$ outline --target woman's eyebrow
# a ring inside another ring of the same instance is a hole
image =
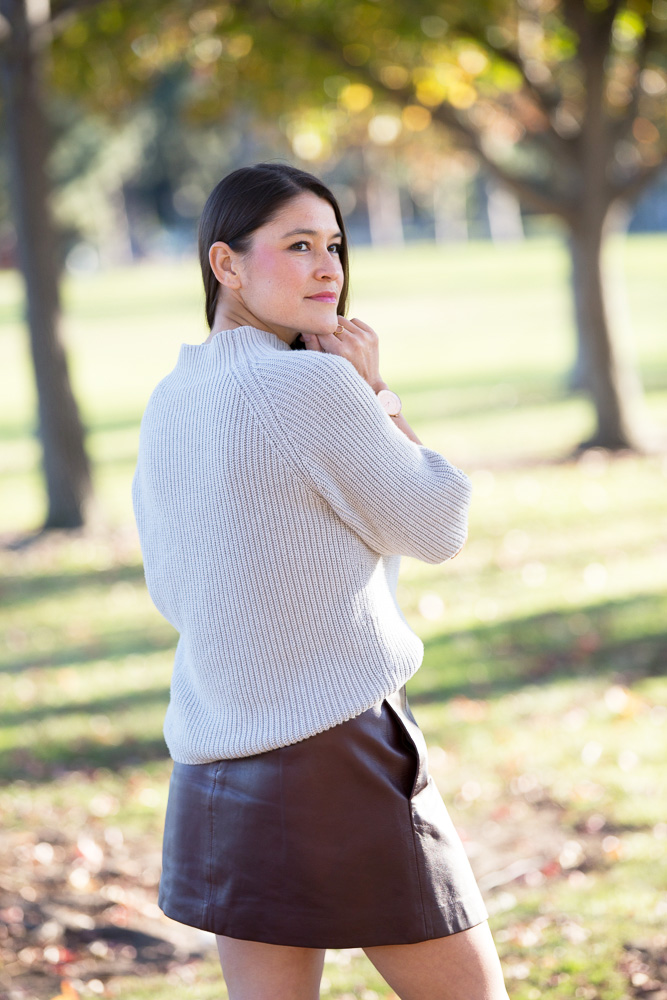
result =
[[[309,229],[296,229],[283,234],[282,238],[286,238],[290,236],[297,235],[311,235],[315,236],[318,235],[318,231]],[[339,237],[342,238],[342,233],[338,231],[332,234],[331,238]]]

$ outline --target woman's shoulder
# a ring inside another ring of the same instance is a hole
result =
[[[347,400],[354,399],[363,400],[372,390],[358,372],[350,360],[342,356],[324,352],[305,350],[275,352],[270,355],[257,355],[249,366],[248,375],[252,389],[279,401],[286,396],[310,408],[319,401],[338,398]]]

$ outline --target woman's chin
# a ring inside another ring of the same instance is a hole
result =
[[[310,320],[308,323],[304,323],[300,329],[307,334],[322,336],[334,333],[338,325],[337,314],[334,309],[330,317],[323,316],[321,320],[317,321]]]

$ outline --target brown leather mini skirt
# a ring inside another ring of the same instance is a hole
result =
[[[163,844],[163,864],[158,903],[165,914],[177,921],[222,935],[276,944],[322,948],[343,948],[412,943],[455,933],[486,920],[488,914],[462,844],[427,767],[426,746],[403,687],[358,716],[297,743],[251,756],[192,765],[175,762],[171,774]]]

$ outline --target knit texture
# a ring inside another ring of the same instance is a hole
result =
[[[187,765],[250,755],[299,741],[360,714],[404,684],[422,664],[424,646],[397,605],[396,590],[401,554],[435,564],[454,556],[466,540],[470,482],[464,473],[433,449],[411,442],[397,427],[349,360],[322,352],[295,350],[273,333],[247,325],[218,333],[207,345],[181,345],[176,366],[153,390],[143,415],[132,495],[148,590],[156,607],[179,633],[163,735],[172,759]]]

